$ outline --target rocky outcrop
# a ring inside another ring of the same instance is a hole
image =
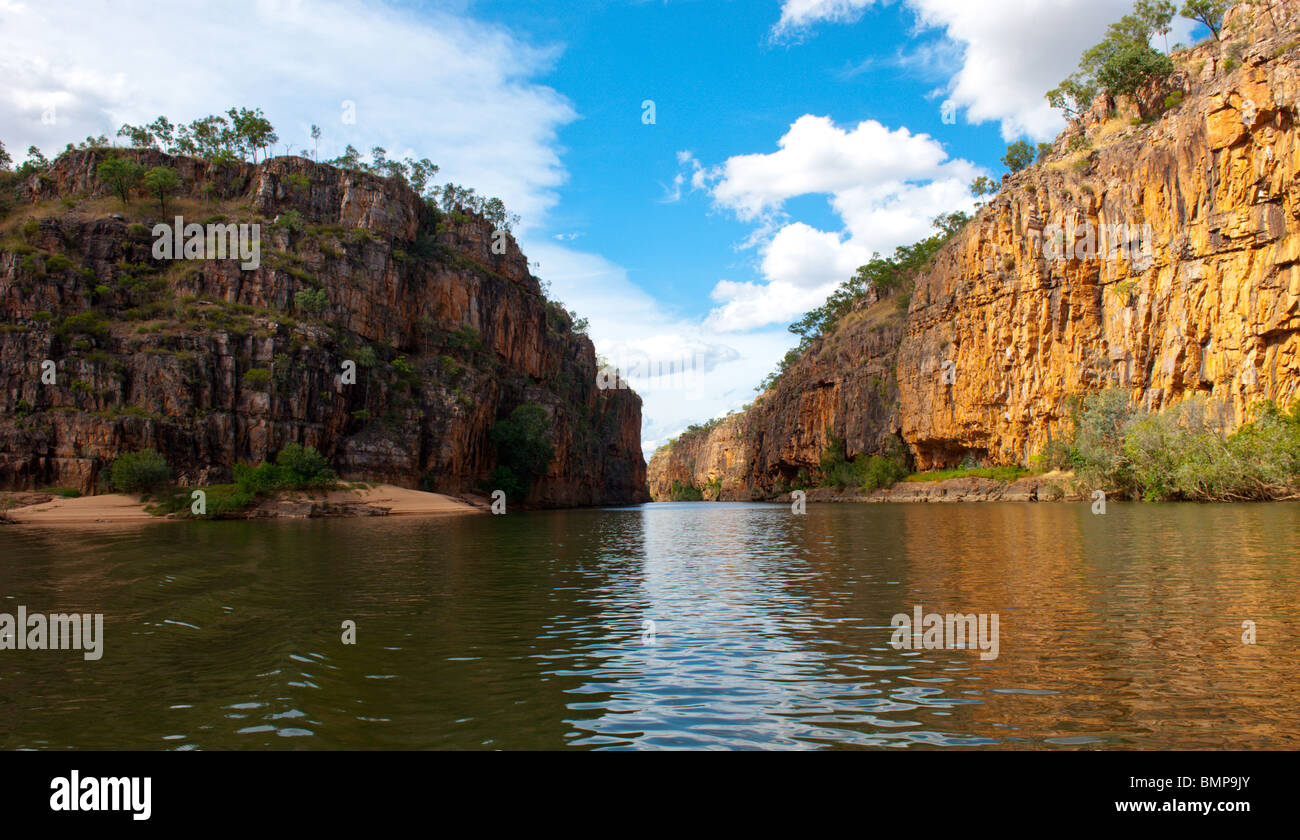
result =
[[[1178,73],[1148,93],[1162,95],[1158,106],[1103,102],[1059,137],[1050,160],[1004,178],[1002,189],[916,279],[905,312],[891,312],[888,299],[858,310],[823,337],[752,408],[711,432],[727,439],[725,464],[710,456],[719,448],[707,440],[683,440],[652,458],[648,475],[656,498],[666,476],[695,483],[722,476],[723,498],[767,497],[787,489],[802,469],[813,476],[830,434],[844,439],[847,456],[879,453],[897,435],[917,470],[948,467],[964,462],[1025,465],[1063,430],[1071,397],[1106,387],[1126,388],[1135,402],[1157,410],[1203,394],[1230,429],[1249,419],[1252,405],[1268,399],[1285,406],[1300,398],[1300,76],[1300,4],[1291,1],[1266,10],[1238,6],[1227,18],[1224,42],[1203,45],[1178,56]],[[1142,123],[1137,114],[1155,107],[1159,119]]]
[[[47,171],[20,186],[21,200],[2,224],[0,246],[0,486],[24,489],[52,485],[94,491],[106,466],[122,452],[153,447],[164,454],[180,482],[203,484],[229,480],[234,464],[266,460],[291,441],[316,446],[341,475],[457,494],[477,490],[499,462],[489,431],[518,405],[535,402],[547,411],[555,456],[529,496],[532,505],[559,506],[634,502],[645,499],[645,466],[640,451],[640,398],[627,389],[597,389],[595,351],[561,307],[547,301],[512,237],[498,242],[486,220],[471,214],[437,212],[401,182],[288,156],[257,165],[218,163],[140,151],[126,153],[145,167],[164,165],[177,170],[183,185],[165,214],[141,197],[124,210],[95,175],[107,149],[65,153]],[[189,222],[260,224],[260,266],[245,270],[237,259],[155,260],[151,228],[177,215]]]

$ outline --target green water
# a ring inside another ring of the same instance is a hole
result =
[[[347,748],[828,748],[832,747],[1125,748],[1300,748],[1300,547],[1300,505],[1111,505],[1098,517],[1085,504],[811,505],[803,517],[778,504],[658,504],[632,508],[450,517],[273,522],[177,523],[97,530],[0,527],[0,611],[104,613],[104,658],[93,662],[72,651],[0,650],[0,748],[260,749]],[[890,646],[890,617],[920,605],[927,611],[999,614],[999,656],[986,662],[976,649],[900,650]],[[1256,622],[1258,644],[1242,644],[1244,620]],[[342,644],[343,621],[356,621],[356,644]]]

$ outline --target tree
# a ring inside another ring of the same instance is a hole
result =
[[[97,168],[97,174],[100,180],[110,191],[121,199],[123,206],[127,204],[131,190],[135,188],[142,176],[143,168],[133,161],[122,156],[114,154],[100,163]]]
[[[970,190],[972,195],[977,198],[994,194],[998,191],[997,185],[993,180],[986,176],[980,176],[973,180],[970,186]]]
[[[412,187],[421,197],[425,197],[427,187],[431,178],[439,172],[439,167],[426,158],[416,161],[406,161],[410,172],[409,181]]]
[[[260,108],[250,110],[246,108],[232,108],[227,111],[230,121],[234,151],[242,157],[245,154],[251,154],[253,164],[257,162],[258,151],[275,145],[279,139],[271,124],[264,116]]]
[[[312,159],[317,161],[319,150],[319,140],[321,136],[321,130],[319,126],[315,124],[311,124],[310,135],[314,142],[314,150]]]
[[[132,148],[152,148],[155,144],[153,133],[146,126],[134,126],[124,123],[119,129],[116,136],[125,137]]]
[[[361,169],[360,154],[358,150],[350,144],[347,144],[344,154],[337,158],[327,161],[328,164],[343,169],[355,171]]]
[[[12,157],[6,150],[4,147],[3,142],[0,142],[0,171],[9,171],[12,163]]]
[[[282,476],[290,486],[300,489],[332,483],[335,475],[328,465],[328,460],[312,446],[306,446],[296,443],[290,443],[279,452],[276,459],[276,465],[283,471]]]
[[[1148,26],[1152,32],[1161,35],[1164,40],[1165,52],[1168,53],[1168,42],[1167,38],[1175,11],[1175,6],[1172,0],[1137,0],[1133,13]]]
[[[154,138],[162,147],[165,152],[174,153],[176,127],[165,116],[159,116],[148,127]]]
[[[25,177],[45,171],[49,167],[49,162],[37,146],[31,145],[27,151],[27,158],[22,165],[18,167],[17,174],[21,177]]]
[[[145,189],[159,201],[161,213],[165,216],[167,211],[165,204],[167,197],[173,194],[179,189],[181,182],[179,177],[175,171],[168,167],[154,167],[142,176],[142,183]]]
[[[1118,43],[1108,51],[1104,61],[1098,65],[1097,76],[1098,82],[1113,95],[1133,95],[1152,79],[1170,75],[1174,69],[1172,60],[1167,56],[1151,48],[1145,42],[1127,41]]]
[[[165,458],[153,449],[122,454],[113,463],[110,469],[110,479],[114,489],[127,493],[146,493],[164,486],[168,480],[169,469]]]
[[[1018,172],[1033,164],[1035,153],[1035,149],[1028,142],[1021,140],[1008,145],[1006,153],[1001,160],[1012,173]]]
[[[490,437],[497,449],[498,461],[509,473],[495,472],[493,478],[506,483],[512,476],[518,480],[517,492],[525,494],[534,480],[545,473],[554,454],[554,447],[545,436],[553,423],[541,405],[529,403],[515,408],[508,419],[498,422],[491,431]],[[511,489],[503,487],[506,491],[508,496]]]
[[[1187,18],[1201,23],[1209,28],[1215,40],[1219,41],[1223,17],[1231,5],[1231,0],[1186,0],[1179,13],[1181,17]]]
[[[1134,96],[1139,89],[1154,79],[1167,76],[1175,69],[1169,57],[1150,47],[1149,40],[1161,23],[1163,12],[1157,3],[1139,14],[1128,14],[1109,26],[1105,39],[1084,52],[1079,64],[1079,69],[1046,94],[1050,104],[1076,117],[1085,111],[1098,90],[1104,90],[1112,96],[1125,95]]]
[[[1047,93],[1046,97],[1052,107],[1062,111],[1068,116],[1079,117],[1087,110],[1098,91],[1095,80],[1085,77],[1082,73],[1076,72],[1061,82],[1058,86]]]

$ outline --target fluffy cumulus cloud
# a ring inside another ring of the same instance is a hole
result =
[[[735,156],[712,168],[702,168],[692,156],[679,157],[679,162],[691,169],[694,188],[707,190],[716,205],[757,226],[747,245],[757,247],[761,282],[720,281],[711,292],[716,306],[705,321],[710,329],[729,333],[787,322],[816,305],[876,252],[888,254],[896,247],[931,234],[931,219],[943,212],[971,207],[968,184],[982,170],[965,160],[953,160],[934,138],[869,120],[852,127],[840,127],[827,117],[808,115],[799,118],[777,142],[777,151]],[[783,209],[787,200],[806,195],[824,195],[844,227],[830,232],[786,217]]]
[[[956,70],[943,89],[948,98],[972,123],[999,122],[1005,139],[1026,137],[1050,141],[1063,127],[1062,117],[1047,105],[1044,92],[1073,71],[1083,50],[1102,39],[1108,25],[1133,10],[1131,0],[904,0],[916,14],[920,29],[939,31],[959,53]],[[871,0],[786,0],[772,34],[805,32],[815,23],[851,22],[859,17]],[[1152,44],[1158,48],[1192,42],[1196,23],[1176,17],[1168,37],[1155,36]]]
[[[220,4],[181,0],[167,4],[165,15],[154,0],[115,0],[110,9],[100,0],[0,0],[0,126],[12,154],[36,144],[48,154],[89,135],[114,134],[122,122],[144,123],[161,114],[183,122],[235,106],[261,107],[278,130],[280,152],[314,148],[309,126],[322,126],[321,159],[339,155],[348,143],[364,150],[383,145],[391,157],[429,157],[443,168],[439,177],[474,186],[481,193],[501,196],[526,226],[537,223],[552,204],[565,173],[556,151],[556,131],[577,116],[568,101],[552,89],[531,80],[550,68],[558,53],[524,43],[501,28],[433,8],[416,14],[366,0],[229,0]],[[177,37],[177,20],[203,38]]]
[[[976,3],[965,0],[908,0],[923,26],[940,29],[963,49],[962,65],[950,82],[948,98],[964,111],[970,122],[998,121],[1007,140],[1023,136],[1048,141],[1064,127],[1060,114],[1047,105],[1044,92],[1075,69],[1082,51],[1102,38],[1108,25],[1132,10],[1132,0],[982,0]]]

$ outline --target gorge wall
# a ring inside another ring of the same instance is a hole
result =
[[[1300,397],[1300,77],[1300,4],[1289,0],[1272,11],[1244,4],[1228,12],[1222,41],[1204,44],[1175,56],[1178,72],[1141,96],[1163,114],[1143,123],[1133,102],[1100,100],[1057,139],[1049,159],[1003,179],[1002,188],[940,252],[906,297],[869,299],[817,340],[751,408],[660,450],[650,461],[651,497],[669,499],[673,483],[714,488],[713,498],[767,498],[787,488],[803,470],[814,476],[830,434],[843,440],[847,457],[880,453],[897,440],[920,471],[964,462],[1023,465],[1064,429],[1070,397],[1109,386],[1128,389],[1134,402],[1155,410],[1204,394],[1230,429],[1249,419],[1252,404],[1270,399],[1285,407]]]
[[[142,150],[123,153],[145,167],[170,166],[181,176],[182,189],[163,214],[156,201],[135,197],[126,208],[98,182],[97,165],[110,150],[65,152],[46,171],[23,182],[0,231],[0,487],[28,489],[53,485],[94,492],[107,466],[122,452],[151,448],[163,453],[182,485],[229,481],[234,463],[267,460],[290,441],[316,446],[344,478],[380,480],[452,493],[476,492],[499,461],[489,431],[519,404],[539,403],[548,415],[555,456],[528,500],[549,507],[644,501],[645,465],[640,449],[641,401],[631,390],[598,390],[594,349],[560,306],[548,302],[512,237],[503,254],[494,253],[491,225],[475,214],[439,213],[402,182],[286,156],[257,164],[212,162]],[[244,271],[235,259],[154,260],[152,226],[178,215],[187,222],[261,224],[261,265]],[[356,361],[356,383],[349,385],[343,362]],[[47,361],[53,362],[54,382],[42,381]]]

